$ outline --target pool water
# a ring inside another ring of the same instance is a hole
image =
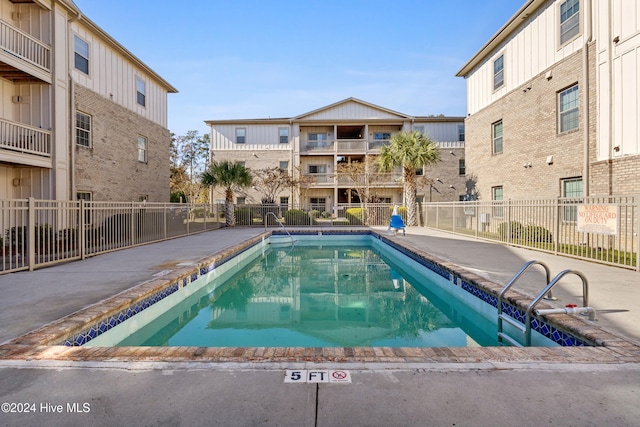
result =
[[[496,310],[432,272],[368,235],[354,238],[341,237],[340,241],[308,238],[294,243],[268,244],[244,254],[236,265],[194,289],[195,282],[189,285],[191,294],[157,307],[152,320],[136,320],[140,313],[92,341],[88,345],[147,346],[261,347],[455,347],[500,345],[497,341]],[[550,341],[544,345],[555,345]]]

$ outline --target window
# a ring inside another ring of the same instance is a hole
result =
[[[242,144],[246,143],[246,128],[236,128],[236,143],[238,144]]]
[[[236,162],[239,166],[246,167],[246,162],[244,161],[240,161]]]
[[[283,197],[280,197],[280,205],[288,205],[289,203],[289,197],[285,196],[281,196]]]
[[[148,201],[148,195],[139,195],[138,198],[138,202],[145,203]]]
[[[146,106],[146,86],[144,81],[139,78],[136,78],[136,100],[138,104],[142,106]]]
[[[424,175],[424,171],[423,168],[419,168],[415,169],[415,175],[418,176],[422,176]]]
[[[374,140],[389,140],[391,136],[391,134],[389,133],[375,133],[373,134]]]
[[[571,87],[559,93],[559,113],[560,133],[579,128],[578,127],[579,121],[579,113],[578,106],[579,99],[578,84]]]
[[[78,191],[76,194],[76,198],[79,202],[80,200],[84,201],[91,201],[92,199],[92,194],[91,192],[83,191]]]
[[[284,144],[289,143],[289,128],[283,127],[285,128],[279,128],[279,143]]]
[[[311,133],[309,134],[309,138],[310,144],[308,145],[312,148],[318,148],[327,147],[329,146],[328,141],[327,134],[325,133]]]
[[[494,91],[504,85],[504,54],[498,57],[494,62]]]
[[[87,147],[91,147],[91,116],[78,111],[76,111],[76,144]]]
[[[492,150],[493,154],[497,154],[502,153],[503,149],[503,126],[502,119],[492,125],[493,129],[492,134],[493,132],[493,141]]]
[[[465,141],[465,126],[463,125],[458,125],[458,141]]]
[[[322,212],[326,210],[326,198],[323,197],[319,198],[321,197],[316,198],[312,197],[313,198],[310,198],[311,209],[314,210],[318,210]]]
[[[459,174],[460,176],[464,176],[466,173],[465,163],[465,159],[459,159],[458,164],[459,162],[458,168],[459,166]]]
[[[492,187],[492,200],[494,201],[493,212],[493,216],[498,217],[503,217],[503,208],[502,204],[503,198],[503,186],[498,186],[496,187]]]
[[[236,202],[237,205],[242,205],[246,204],[246,197],[237,197]]]
[[[90,202],[92,199],[92,194],[91,192],[83,191],[78,191],[76,194],[76,199],[79,201]],[[91,224],[92,220],[92,212],[94,212],[90,209],[86,209],[85,211],[84,209],[84,220],[85,224]]]
[[[283,171],[288,171],[289,163],[288,161],[280,161],[279,164],[279,169]]]
[[[423,134],[424,134],[424,126],[414,126],[413,129],[414,132],[419,132]]]
[[[565,200],[564,204],[576,204],[581,202],[581,198],[583,195],[583,191],[582,178],[572,178],[570,179],[566,179],[562,181],[562,193],[564,198],[573,198],[573,200]],[[577,206],[565,206],[563,209],[563,220],[566,221],[573,222],[577,221]]]
[[[141,162],[146,163],[147,161],[147,138],[143,136],[139,136],[138,139],[137,143],[138,147],[138,161]]]
[[[326,165],[309,165],[309,173],[312,174],[325,174],[326,172]]]
[[[579,8],[580,4],[579,0],[567,0],[560,4],[560,44],[562,45],[574,38],[580,31],[580,27]]]
[[[84,73],[88,75],[89,73],[89,44],[77,36],[74,36],[74,64],[75,68]]]

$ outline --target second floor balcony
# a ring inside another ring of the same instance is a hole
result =
[[[51,48],[47,45],[27,33],[12,25],[0,19],[0,77],[4,78],[15,83],[51,82]]]
[[[51,132],[46,130],[2,119],[0,119],[0,159],[14,163],[34,165],[35,166],[50,166],[52,153],[51,144]]]

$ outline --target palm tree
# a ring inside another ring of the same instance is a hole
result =
[[[389,172],[398,167],[402,167],[403,172],[404,192],[404,200],[407,207],[407,225],[412,226],[417,225],[417,217],[415,197],[416,195],[416,169],[432,165],[439,161],[439,152],[435,143],[418,130],[413,132],[400,132],[392,136],[388,145],[382,146],[378,160],[378,164],[381,172]]]
[[[240,163],[227,161],[221,162],[213,162],[209,167],[202,175],[201,182],[206,187],[223,187],[225,191],[225,221],[227,226],[231,226],[235,225],[235,218],[233,200],[233,188],[244,188],[250,186],[252,182],[252,177],[248,169]]]

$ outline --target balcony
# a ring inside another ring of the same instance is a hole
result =
[[[13,163],[26,164],[43,167],[51,167],[51,132],[49,131],[1,119],[0,120],[0,158],[5,161],[9,161]]]
[[[353,152],[358,153],[366,153],[367,147],[366,140],[347,140],[337,139],[338,147],[338,153],[351,153]]]
[[[327,187],[334,187],[335,182],[334,174],[318,173],[309,173],[307,174],[303,174],[303,178],[300,184],[309,187],[314,186]]]
[[[402,172],[394,172],[392,173],[379,173],[369,176],[369,187],[373,188],[376,187],[403,187],[402,176]],[[341,186],[351,187],[355,184],[352,177],[344,175],[338,175],[338,185]],[[364,181],[365,177],[362,177],[362,181],[357,183],[360,187],[365,185]]]
[[[368,151],[378,153],[379,151],[383,145],[388,145],[390,141],[391,140],[385,139],[377,139],[375,140],[369,140],[368,143]]]
[[[328,152],[333,153],[334,151],[334,141],[322,140],[308,140],[306,141],[301,141],[301,152],[326,153]]]
[[[4,78],[15,83],[23,83],[44,82],[51,83],[51,48],[48,46],[26,33],[4,21],[0,20],[0,77]]]

